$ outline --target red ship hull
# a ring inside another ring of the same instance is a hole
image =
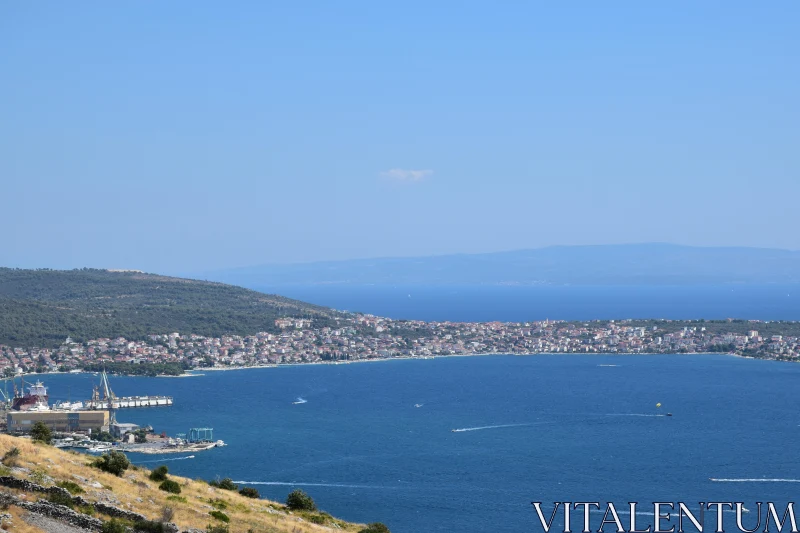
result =
[[[13,410],[23,411],[28,410],[35,405],[40,401],[44,403],[48,403],[48,395],[41,396],[35,395],[36,396],[26,395],[22,397],[17,397],[13,398],[12,405]]]

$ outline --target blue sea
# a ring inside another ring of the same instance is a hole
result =
[[[800,320],[800,285],[729,285],[691,286],[522,286],[357,286],[336,285],[294,286],[251,286],[254,290],[281,295],[342,310],[367,313],[398,319],[412,319],[446,321],[505,321],[618,319],[635,318],[690,319],[720,319],[735,318],[769,320]]]
[[[350,521],[384,521],[393,533],[442,532],[482,533],[542,531],[530,502],[589,501],[648,504],[654,501],[742,501],[752,510],[756,501],[785,502],[796,498],[800,480],[798,385],[800,365],[713,355],[591,356],[581,355],[459,357],[211,372],[188,378],[112,377],[112,387],[120,395],[169,394],[176,398],[173,407],[120,410],[118,418],[175,434],[193,427],[214,427],[214,437],[228,442],[228,447],[187,455],[150,456],[131,454],[132,461],[152,467],[165,463],[174,474],[209,479],[227,476],[258,489],[263,496],[282,501],[294,487],[305,489],[323,510]],[[95,376],[85,374],[44,376],[53,400],[88,398]],[[638,523],[646,527],[652,518],[644,515]]]

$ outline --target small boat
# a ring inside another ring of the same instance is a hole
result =
[[[669,417],[673,416],[672,413],[668,413],[665,415]]]
[[[414,406],[415,408],[419,408],[423,406],[423,404],[415,404]]]
[[[103,453],[109,451],[110,451],[111,447],[107,446],[92,446],[94,447],[90,447],[86,450],[90,453]]]

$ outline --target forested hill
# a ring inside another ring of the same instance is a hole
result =
[[[122,336],[131,339],[141,339],[147,335],[176,332],[215,336],[227,334],[252,334],[259,331],[276,331],[275,319],[286,316],[313,318],[315,325],[328,324],[337,313],[332,310],[275,295],[265,294],[226,284],[169,277],[132,271],[113,271],[93,269],[62,271],[0,268],[0,343],[12,346],[58,346],[69,336],[79,342],[94,338]]]

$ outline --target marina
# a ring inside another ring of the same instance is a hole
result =
[[[156,438],[143,443],[111,443],[89,439],[78,439],[71,437],[55,440],[53,444],[56,448],[71,449],[92,454],[102,454],[113,450],[132,453],[155,455],[198,452],[226,446],[224,442],[220,440],[211,442],[206,441],[198,442],[190,442],[182,439],[166,438]]]
[[[100,384],[94,386],[91,399],[86,401],[61,400],[50,406],[48,389],[40,379],[33,383],[26,383],[23,377],[19,387],[13,382],[13,397],[3,390],[6,428],[10,433],[27,434],[36,423],[43,423],[59,436],[53,443],[55,447],[74,449],[92,454],[101,454],[113,450],[146,454],[165,454],[203,451],[227,445],[221,440],[214,440],[212,427],[191,428],[185,433],[169,438],[166,433],[154,434],[152,426],[141,427],[132,423],[121,423],[116,420],[118,409],[149,407],[164,407],[173,405],[173,397],[160,395],[117,396],[111,388],[107,374],[103,371],[99,374]]]

